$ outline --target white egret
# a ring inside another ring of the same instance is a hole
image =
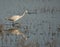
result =
[[[12,22],[13,23],[12,26],[14,26],[14,22],[18,20],[23,17],[26,13],[28,13],[27,9],[22,15],[14,15],[8,18],[5,18],[8,20]]]

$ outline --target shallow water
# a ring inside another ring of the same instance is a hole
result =
[[[25,41],[25,43],[26,45],[32,42],[33,45],[35,44],[33,42],[37,42],[37,40],[40,46],[38,47],[49,47],[51,46],[48,46],[49,44],[46,46],[45,44],[48,42],[50,42],[51,45],[53,41],[57,41],[56,43],[56,47],[59,47],[60,45],[59,46],[60,41],[60,37],[57,36],[60,36],[57,28],[60,28],[59,24],[60,26],[60,7],[59,3],[60,5],[60,0],[44,0],[46,1],[42,0],[0,0],[0,23],[3,24],[9,24],[9,25],[5,25],[6,27],[4,28],[8,28],[9,27],[10,29],[11,25],[10,27],[10,21],[4,19],[7,17],[15,15],[22,15],[25,10],[27,9],[30,13],[25,15],[24,17],[17,21],[15,21],[21,24],[24,24],[20,26],[22,27],[20,28],[19,29],[29,37],[27,41]],[[3,47],[5,46],[6,47],[16,47],[17,43],[18,45],[19,43],[16,39],[20,40],[19,36],[14,36],[13,34],[13,37],[10,33],[10,36],[3,35],[6,37],[3,37],[2,41],[0,37],[0,47],[3,45]],[[28,28],[28,29],[26,33],[25,33],[25,30],[26,25]],[[57,33],[53,36],[52,37],[52,33]],[[9,41],[5,42],[5,40],[6,39]],[[32,13],[32,12],[36,12],[37,13]],[[55,45],[54,43],[53,45]],[[22,47],[24,47],[23,45]],[[52,39],[53,37],[53,40]]]

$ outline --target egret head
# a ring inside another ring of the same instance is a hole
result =
[[[25,13],[28,13],[28,10],[25,10]]]

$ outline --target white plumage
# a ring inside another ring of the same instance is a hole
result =
[[[6,18],[7,20],[15,22],[16,21],[23,17],[26,13],[28,13],[27,9],[21,16],[19,15],[14,15],[8,18]]]
[[[23,17],[24,16],[15,15],[7,19],[10,21],[16,21]]]

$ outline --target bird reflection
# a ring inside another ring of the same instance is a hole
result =
[[[25,34],[21,32],[17,29],[8,29],[8,32],[12,34],[19,35],[23,35],[21,36],[27,40],[27,37],[24,35]]]

